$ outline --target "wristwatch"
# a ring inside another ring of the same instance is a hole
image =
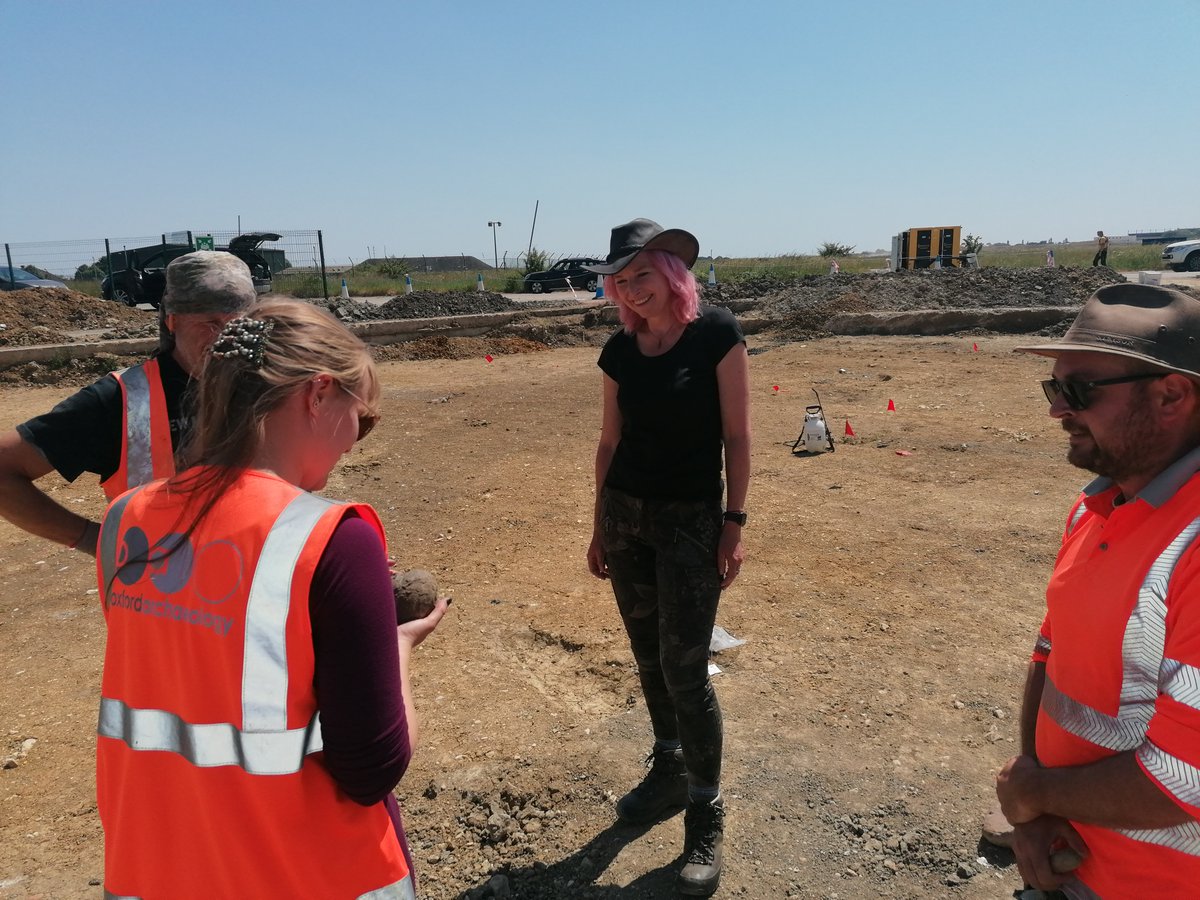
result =
[[[727,522],[733,522],[741,527],[745,527],[748,519],[747,513],[743,511],[726,511],[723,515],[723,520]]]

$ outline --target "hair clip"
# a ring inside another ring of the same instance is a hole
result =
[[[254,369],[263,367],[265,350],[268,338],[274,326],[273,322],[258,320],[247,317],[237,317],[227,323],[212,345],[211,352],[212,356],[219,359],[242,358],[247,360]]]

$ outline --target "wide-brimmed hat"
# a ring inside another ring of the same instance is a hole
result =
[[[1100,288],[1087,300],[1076,318],[1060,340],[1050,343],[1014,348],[1018,351],[1053,357],[1068,351],[1098,352],[1127,357],[1194,377],[1200,377],[1200,299],[1182,292],[1152,285],[1116,284]]]
[[[626,267],[638,254],[646,250],[661,250],[671,253],[683,261],[688,268],[694,265],[699,255],[699,243],[695,236],[683,229],[666,229],[650,219],[638,218],[612,229],[609,252],[604,265],[589,265],[584,267],[591,271],[606,275],[616,274]]]
[[[167,266],[165,274],[166,284],[161,308],[167,313],[238,313],[255,302],[257,296],[249,268],[243,260],[230,253],[222,251],[194,251],[178,257]]]

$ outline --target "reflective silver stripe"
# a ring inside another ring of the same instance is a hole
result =
[[[120,895],[112,893],[105,889],[103,892],[103,896],[104,900],[142,900],[138,897],[129,895]]]
[[[1035,653],[1048,654],[1051,652],[1051,642],[1044,636],[1039,633],[1035,642]]]
[[[1080,501],[1077,506],[1068,523],[1066,530],[1066,535],[1072,534],[1076,526],[1084,514],[1087,510],[1086,504]]]
[[[1166,752],[1148,740],[1136,755],[1150,774],[1168,791],[1181,802],[1194,806],[1200,806],[1200,769]]]
[[[196,767],[236,766],[254,775],[276,775],[297,773],[302,768],[305,756],[321,750],[323,745],[319,714],[315,714],[306,728],[270,733],[240,731],[229,723],[193,724],[168,711],[133,708],[118,700],[105,697],[101,701],[98,731],[99,736],[120,740],[136,751],[163,751],[177,753]]]
[[[1122,662],[1123,674],[1118,712],[1116,717],[1092,708],[1060,692],[1048,677],[1041,704],[1049,716],[1066,731],[1089,742],[1118,752],[1136,749],[1141,746],[1156,703],[1164,670],[1164,651],[1166,636],[1167,595],[1171,576],[1182,555],[1200,535],[1200,518],[1196,518],[1181,531],[1152,563],[1139,589],[1137,600],[1128,620],[1122,643]]]
[[[116,559],[120,520],[129,501],[138,492],[132,491],[115,500],[106,513],[102,524],[101,539],[98,551],[100,557],[103,582],[101,589],[105,592],[102,600],[107,604],[107,592],[111,587],[116,577],[117,569]]]
[[[1118,830],[1119,834],[1136,841],[1163,846],[1194,857],[1200,857],[1200,822],[1193,821],[1167,828],[1148,830]]]
[[[301,553],[319,519],[335,503],[303,492],[296,496],[280,514],[272,526],[262,549],[247,602],[242,689],[242,727],[249,732],[282,732],[287,730],[287,704],[288,670],[286,643],[286,626],[289,609],[292,578]]]
[[[1121,709],[1119,715],[1114,717],[1086,705],[1059,691],[1051,678],[1047,676],[1040,704],[1045,713],[1066,731],[1091,743],[1116,752],[1132,750],[1140,746],[1143,741],[1152,709],[1146,710],[1136,707],[1128,711]]]
[[[361,895],[356,900],[415,900],[416,895],[411,875],[406,875],[402,880]]]
[[[1196,667],[1165,657],[1160,672],[1160,691],[1180,703],[1200,712],[1200,668]]]
[[[151,447],[151,410],[149,382],[143,364],[126,369],[119,377],[125,389],[126,443],[126,460],[127,488],[145,484],[154,479]]]

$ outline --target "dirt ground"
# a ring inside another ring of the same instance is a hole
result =
[[[722,672],[715,679],[726,722],[727,865],[718,896],[756,898],[1006,898],[1020,885],[1010,854],[979,843],[979,817],[991,806],[993,773],[1016,750],[1019,693],[1064,515],[1088,474],[1072,469],[1037,382],[1047,371],[1046,360],[1011,352],[1028,337],[1006,336],[803,338],[785,329],[750,335],[754,441],[747,565],[723,599],[717,623],[746,644],[713,657]],[[682,842],[682,816],[645,828],[614,824],[613,802],[639,778],[651,738],[636,674],[609,588],[586,571],[600,392],[595,342],[605,329],[581,330],[557,345],[511,334],[381,350],[386,417],[332,475],[326,494],[373,503],[381,515],[400,566],[431,569],[455,601],[443,625],[416,653],[413,675],[422,731],[416,759],[398,788],[425,898],[669,898]],[[94,735],[104,631],[90,559],[0,524],[0,832],[0,897],[98,897],[102,875],[102,837],[94,801]],[[45,410],[74,389],[70,370],[58,385],[22,379],[3,385],[2,429]],[[836,452],[806,458],[791,451],[816,387],[838,442]],[[98,517],[102,496],[89,476],[70,486],[51,476],[42,485],[70,507]]]
[[[718,623],[746,644],[717,655],[717,685],[726,719],[727,865],[720,896],[761,898],[1006,897],[1018,883],[1009,858],[978,844],[978,818],[990,802],[992,773],[1014,750],[1018,691],[1062,517],[1082,475],[1063,462],[1063,443],[1036,385],[1045,363],[1010,352],[1018,338],[835,338],[783,344],[752,336],[754,450],[747,566],[723,601]],[[594,347],[515,355],[383,363],[387,418],[335,474],[326,493],[375,504],[400,564],[431,569],[456,599],[445,623],[418,653],[414,668],[422,732],[418,755],[399,788],[426,897],[669,897],[682,835],[680,816],[648,829],[614,825],[613,800],[638,779],[650,740],[635,673],[609,590],[586,573],[599,390]],[[0,726],[10,767],[0,770],[0,897],[95,897],[102,872],[101,833],[94,805],[93,750],[103,631],[90,561],[0,523]],[[815,385],[839,440],[836,452],[806,459],[790,452]],[[4,426],[48,408],[68,387],[5,387]],[[50,484],[56,498],[98,515],[99,491],[83,478],[77,485]],[[847,420],[858,437],[841,440]]]

